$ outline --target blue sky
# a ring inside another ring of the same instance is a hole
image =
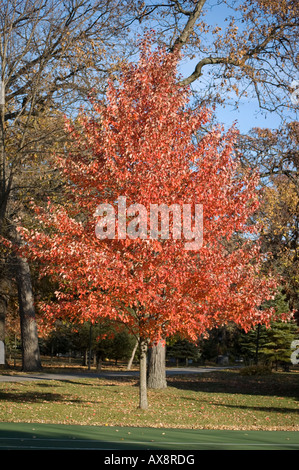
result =
[[[237,126],[239,130],[243,133],[248,132],[252,127],[272,128],[270,129],[278,128],[281,122],[281,118],[275,113],[268,113],[265,115],[261,115],[259,108],[257,103],[253,101],[248,101],[241,104],[238,110],[222,109],[217,109],[217,115],[220,121],[226,125],[229,126],[233,124],[233,122],[237,121]]]

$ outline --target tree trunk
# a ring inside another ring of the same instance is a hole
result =
[[[0,268],[2,272],[0,275],[0,341],[2,341],[4,345],[4,352],[5,350],[5,328],[6,316],[8,308],[10,293],[11,284],[9,279],[6,277],[7,273],[3,263],[1,263]],[[6,359],[6,353],[5,356],[5,366],[9,366]]]
[[[137,339],[133,350],[129,361],[127,366],[127,370],[130,370],[132,366],[133,361],[135,356],[136,351],[138,346],[139,340]]]
[[[5,279],[1,278],[0,279],[0,341],[5,341],[5,322],[6,314],[8,306],[8,294],[7,283]]]
[[[140,350],[140,373],[139,396],[139,408],[143,409],[147,409],[148,407],[147,392],[147,342],[144,340],[140,338],[140,342],[139,346]]]
[[[13,260],[16,264],[16,277],[18,289],[18,295],[20,319],[22,343],[22,369],[25,371],[36,371],[41,370],[41,364],[36,321],[30,270],[27,260],[18,256]]]
[[[102,368],[102,360],[101,356],[98,356],[97,359],[96,368],[98,372],[100,372]]]
[[[154,389],[163,389],[167,387],[166,374],[165,364],[166,358],[166,346],[164,342],[160,341],[157,345],[153,345],[150,349],[149,369],[148,382],[148,387]]]
[[[3,342],[3,357],[1,353],[0,356],[0,368],[6,365],[5,343],[5,322],[7,307],[7,302],[6,297],[1,291],[1,279],[0,281],[0,344],[2,345]]]
[[[82,366],[87,366],[88,362],[88,349],[86,348],[85,347],[82,359]]]
[[[4,346],[4,358],[0,358],[0,366],[5,365],[6,363],[5,344],[5,320],[6,316],[7,304],[5,298],[2,297],[0,292],[0,342],[2,342]]]

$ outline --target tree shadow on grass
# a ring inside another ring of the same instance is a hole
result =
[[[5,392],[0,392],[0,401],[4,402],[6,401],[18,403],[18,402],[22,403],[26,402],[27,403],[36,403],[41,402],[39,403],[49,402],[60,401],[60,402],[65,400],[65,396],[55,393],[51,393],[31,392],[7,391]]]
[[[230,408],[234,410],[239,409],[239,410],[252,411],[262,411],[267,413],[271,413],[271,412],[275,413],[290,414],[298,414],[299,416],[299,410],[293,409],[295,408],[278,407],[268,406],[270,407],[260,406],[244,405],[240,405],[232,404],[234,405],[214,403],[212,402],[211,404],[217,407],[221,407]]]
[[[86,398],[74,398],[72,391],[64,391],[60,393],[57,391],[59,387],[63,387],[63,383],[67,383],[73,386],[77,385],[81,387],[95,387],[95,382],[74,381],[72,380],[54,381],[50,379],[44,379],[43,381],[35,382],[31,382],[30,386],[30,390],[22,390],[19,383],[6,390],[4,389],[0,390],[0,403],[10,402],[19,403],[54,403],[52,402],[82,404],[86,403]],[[96,386],[100,388],[112,387],[114,393],[119,393],[119,386],[125,385],[126,386],[139,386],[137,378],[128,378],[119,377],[111,379],[99,379]],[[89,397],[88,400],[90,403],[94,401]],[[40,389],[48,389],[44,391]],[[27,386],[30,383],[26,382]]]
[[[18,386],[7,390],[0,390],[0,402],[28,403],[34,403],[57,402],[66,402],[70,401],[70,397],[63,393],[58,393],[53,391],[41,391],[36,388],[31,389],[26,391],[22,390]],[[54,384],[46,383],[39,383],[37,387],[49,388],[53,388]],[[72,402],[82,403],[82,400],[72,399]],[[54,387],[57,388],[57,385]]]
[[[293,414],[299,414],[299,409],[292,408],[288,407],[275,407],[269,403],[269,406],[258,405],[254,405],[250,403],[247,403],[243,405],[235,403],[230,404],[226,402],[224,403],[219,403],[219,401],[211,399],[212,398],[208,396],[206,400],[201,397],[200,402],[202,406],[206,404],[215,408],[232,409],[234,412],[236,409],[240,410],[251,411],[260,411],[269,413],[274,412],[274,413]],[[185,396],[180,398],[187,402],[187,401],[194,402],[194,397]]]
[[[278,373],[262,376],[243,376],[237,372],[228,372],[218,371],[214,373],[212,372],[186,376],[178,376],[167,379],[168,386],[182,389],[208,393],[218,393],[235,394],[256,395],[288,397],[299,400],[299,374]]]

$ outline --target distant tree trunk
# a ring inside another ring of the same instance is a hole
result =
[[[147,392],[147,343],[145,339],[140,338],[139,349],[140,347],[140,373],[139,396],[139,407],[142,409],[147,409],[148,407]]]
[[[0,279],[0,341],[5,341],[5,322],[6,314],[8,306],[8,300],[7,283],[5,279],[1,278]]]
[[[54,345],[52,341],[51,343],[50,358],[50,362],[51,366],[53,362],[54,350]]]
[[[161,341],[155,345],[152,346],[149,351],[149,363],[148,386],[149,388],[158,389],[162,389],[167,387],[166,374],[165,364],[166,358],[166,348],[165,343]]]
[[[82,366],[87,366],[88,362],[88,349],[86,348],[85,347],[82,359]]]
[[[5,294],[5,292],[3,292],[1,280],[0,278],[0,341],[3,342],[5,349],[5,321],[8,303],[7,302],[7,298]],[[1,360],[0,365],[0,366],[4,366],[3,362]],[[5,365],[7,365],[6,362],[6,353],[5,356]]]
[[[5,337],[6,317],[9,303],[9,299],[11,294],[11,283],[7,269],[4,262],[1,262],[0,267],[0,341],[4,342],[5,354],[5,367],[9,365],[6,358]]]
[[[260,324],[258,324],[257,327],[257,332],[256,345],[255,360],[255,364],[258,365],[259,346],[260,336]]]
[[[102,358],[99,354],[97,357],[96,368],[98,372],[100,372],[102,368]]]
[[[132,365],[135,355],[139,342],[139,339],[137,339],[133,350],[129,361],[127,366],[127,370],[130,370],[132,366]]]
[[[18,256],[14,259],[16,271],[16,277],[18,293],[20,320],[22,343],[22,369],[25,371],[36,371],[41,370],[41,363],[39,347],[33,294],[32,287],[30,270],[29,265],[26,259]]]

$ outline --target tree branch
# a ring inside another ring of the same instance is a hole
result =
[[[240,66],[245,65],[246,61],[262,51],[265,50],[266,46],[274,39],[279,37],[279,34],[287,28],[296,26],[296,23],[284,23],[284,24],[273,27],[269,33],[268,36],[263,39],[263,41],[252,48],[247,50],[242,56],[241,58],[237,59],[230,58],[229,56],[225,57],[212,57],[210,56],[203,59],[198,62],[192,74],[181,81],[180,84],[184,86],[190,84],[202,75],[202,68],[207,65],[220,64],[226,64],[234,66]],[[178,40],[177,38],[175,45]],[[185,28],[186,30],[187,24]]]
[[[186,44],[191,33],[193,32],[195,24],[201,13],[201,12],[206,0],[199,0],[196,5],[195,10],[194,8],[193,12],[188,12],[189,18],[184,28],[179,36],[178,36],[170,50],[170,52],[180,51],[185,44]]]

